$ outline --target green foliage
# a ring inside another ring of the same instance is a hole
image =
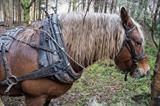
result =
[[[151,70],[154,70],[155,62],[157,55],[157,50],[154,46],[151,41],[146,41],[145,50],[146,54],[147,54],[150,66]]]
[[[21,0],[21,4],[24,11],[24,15],[23,13],[24,17],[24,22],[28,24],[28,23],[30,19],[29,15],[30,11],[30,0]]]
[[[29,20],[30,20],[29,13],[29,9],[24,9],[24,22],[28,24]]]
[[[26,8],[30,5],[30,0],[21,0],[21,2],[25,9]]]

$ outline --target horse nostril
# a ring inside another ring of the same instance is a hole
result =
[[[142,76],[139,69],[135,69],[134,73],[136,78],[141,78]]]
[[[140,70],[138,69],[137,69],[134,71],[138,74],[140,74]]]
[[[150,71],[148,70],[146,74],[148,77],[150,75]]]

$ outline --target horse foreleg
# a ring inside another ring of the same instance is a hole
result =
[[[35,97],[29,96],[25,96],[25,98],[26,106],[44,106],[44,105],[46,102],[46,96],[41,96]]]
[[[4,106],[3,102],[2,101],[0,96],[0,106]]]

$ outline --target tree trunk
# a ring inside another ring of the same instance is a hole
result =
[[[13,4],[12,6],[12,0],[3,0],[3,6],[4,12],[3,10],[4,17],[5,25],[10,26],[12,26],[13,22],[13,13],[12,8]],[[7,11],[6,12],[6,10],[7,10]]]
[[[76,11],[76,8],[77,0],[73,0],[72,3],[72,11]]]
[[[110,8],[110,13],[112,13],[114,4],[114,0],[112,0]]]
[[[0,97],[0,106],[4,106],[3,102],[2,101]]]
[[[46,0],[46,11],[48,11],[48,0]]]
[[[160,106],[160,37],[159,40],[159,44],[157,44],[158,54],[157,53],[157,58],[155,66],[153,79],[151,85],[151,99],[150,106]],[[160,5],[160,1],[158,1],[157,5],[157,8],[159,8],[160,6],[159,7],[158,5]],[[157,9],[156,9],[155,14],[157,10]]]
[[[19,2],[16,3],[17,11],[16,10],[18,17],[17,15],[18,18],[17,19],[18,23],[21,23],[22,21],[22,10],[20,2],[20,0],[16,0]]]
[[[1,16],[0,17],[0,22],[3,21],[3,0],[1,0],[0,5],[0,12]]]
[[[157,6],[156,7],[155,12],[152,19],[151,33],[152,40],[156,47],[157,49],[158,47],[158,46],[154,37],[155,37],[155,32],[157,25],[156,20],[157,22],[157,16],[159,15],[158,11],[159,13],[160,5],[160,0],[158,0]]]
[[[108,3],[107,5],[107,0],[105,0],[105,2],[104,13],[107,13],[107,7]]]
[[[103,12],[105,5],[105,0],[100,0],[100,6],[99,4],[100,10],[100,12]]]
[[[38,19],[39,21],[41,18],[41,12],[42,14],[41,9],[41,2],[43,1],[39,0],[39,5],[38,12],[39,10]]]
[[[82,0],[82,9],[84,12],[86,4],[86,0]]]
[[[24,22],[28,24],[30,19],[30,8],[32,5],[36,0],[26,0],[28,1],[24,0],[21,0],[21,7],[23,8],[24,12],[23,11],[24,18]]]
[[[94,12],[98,12],[99,10],[99,8],[100,0],[95,0],[94,3]]]
[[[68,8],[68,12],[72,11],[71,10],[71,2],[72,4],[71,0],[69,0],[69,2],[68,6],[69,4]]]
[[[110,8],[110,13],[115,13],[116,12],[116,8],[117,0],[112,0]]]
[[[150,105],[153,106],[160,106],[160,52],[158,52],[156,63],[155,67],[154,74],[151,86],[151,101]]]

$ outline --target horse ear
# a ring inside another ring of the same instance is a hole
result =
[[[128,13],[124,7],[122,7],[120,13],[121,19],[123,24],[127,24],[128,19],[129,21],[129,17]]]

